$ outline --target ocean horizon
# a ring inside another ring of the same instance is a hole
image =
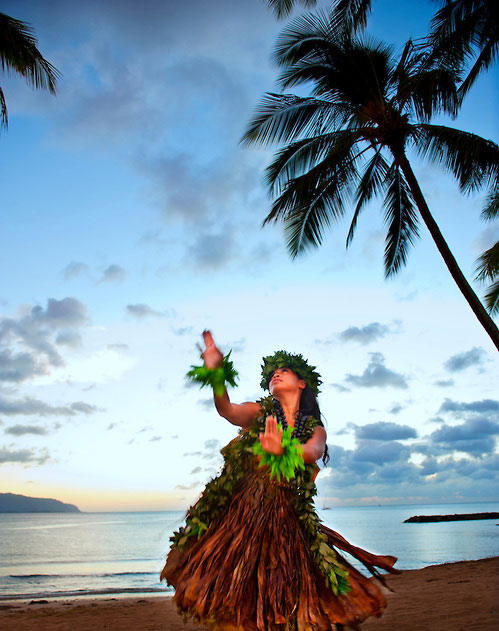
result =
[[[59,597],[74,598],[86,596],[121,596],[129,594],[173,594],[173,589],[159,582],[159,575],[170,546],[169,537],[184,521],[185,511],[108,511],[71,513],[0,513],[0,600],[55,598]],[[499,512],[499,502],[474,502],[465,503],[330,507],[316,509],[323,523],[337,531],[354,544],[377,554],[390,554],[398,557],[397,567],[402,570],[417,569],[430,565],[499,556],[498,520],[486,520],[405,524],[404,520],[414,515]]]

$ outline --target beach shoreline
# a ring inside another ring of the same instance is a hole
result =
[[[382,618],[367,620],[362,626],[362,631],[470,631],[491,631],[499,628],[499,556],[482,559],[428,566],[417,570],[405,570],[399,575],[386,577],[388,587],[393,590],[387,594],[388,606]],[[198,631],[206,627],[188,621],[185,625],[182,618],[177,612],[170,593],[105,595],[89,598],[49,598],[32,601],[8,600],[0,602],[0,628],[13,629],[17,631],[71,631],[75,628],[88,630],[101,629],[108,631]]]

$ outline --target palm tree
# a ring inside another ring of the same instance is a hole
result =
[[[474,134],[430,123],[433,114],[442,111],[455,115],[459,104],[456,86],[457,74],[450,69],[431,66],[426,52],[417,50],[409,40],[397,62],[388,46],[366,42],[354,36],[338,35],[327,13],[301,15],[292,22],[279,37],[275,51],[276,62],[282,67],[280,83],[284,89],[300,85],[312,85],[312,96],[303,97],[287,94],[267,93],[243,136],[243,142],[267,144],[273,142],[286,142],[266,171],[271,194],[277,196],[264,223],[279,221],[284,222],[289,252],[294,257],[308,247],[321,245],[324,229],[344,214],[348,202],[353,199],[355,206],[346,246],[353,238],[358,219],[366,204],[378,194],[384,195],[385,222],[389,225],[385,243],[385,276],[395,275],[406,262],[408,250],[418,235],[418,219],[423,220],[456,283],[484,328],[499,350],[499,331],[464,276],[431,214],[407,156],[408,148],[416,150],[421,156],[446,168],[455,175],[463,192],[470,192],[499,181],[499,146]]]
[[[467,93],[481,72],[485,70],[496,60],[499,50],[499,3],[495,0],[434,0],[435,4],[442,5],[431,20],[431,31],[425,45],[429,45],[440,59],[441,64],[445,61],[454,64],[458,63],[464,66],[467,61],[474,59],[474,63],[460,88],[461,99]],[[331,20],[336,28],[354,33],[365,28],[371,9],[372,0],[331,0]],[[295,4],[295,0],[267,0],[267,4],[279,19],[290,14]],[[301,4],[308,7],[316,6],[316,0],[300,0]]]
[[[9,72],[15,72],[25,77],[28,83],[35,89],[46,89],[55,94],[57,79],[61,77],[59,71],[43,57],[37,48],[37,42],[32,28],[29,24],[15,19],[3,13],[0,13],[0,61],[2,70]],[[0,128],[8,126],[8,115],[5,97],[0,87]]]

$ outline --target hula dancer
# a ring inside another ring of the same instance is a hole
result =
[[[321,524],[313,506],[313,497],[316,493],[314,481],[318,471],[317,460],[328,461],[326,435],[316,398],[321,383],[320,376],[302,356],[280,351],[263,359],[261,386],[271,394],[257,402],[231,403],[224,385],[236,383],[237,375],[228,356],[224,358],[209,332],[204,331],[204,366],[193,367],[188,375],[194,380],[213,387],[215,406],[220,415],[241,429],[238,436],[223,448],[224,466],[220,475],[209,482],[198,501],[188,510],[185,526],[176,531],[161,577],[176,588],[174,599],[180,612],[218,631],[326,631],[356,626],[370,616],[380,616],[386,604],[386,599],[377,581],[366,577],[351,565],[339,551],[345,551],[361,562],[380,582],[384,582],[376,567],[394,573],[395,557],[374,555],[352,545],[337,533]]]

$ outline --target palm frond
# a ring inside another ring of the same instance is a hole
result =
[[[389,169],[389,166],[380,150],[377,150],[367,165],[356,189],[355,196],[357,202],[353,217],[346,240],[346,247],[348,248],[352,241],[359,216],[365,205],[375,196],[384,192],[386,188],[386,180]]]
[[[419,236],[417,216],[414,202],[408,186],[398,166],[394,164],[387,176],[388,184],[387,192],[384,203],[385,215],[385,222],[389,225],[385,243],[384,265],[386,278],[395,275],[406,262],[409,248]]]
[[[295,258],[300,254],[310,247],[319,247],[322,242],[324,229],[330,226],[330,215],[329,211],[331,206],[328,202],[328,186],[326,185],[318,192],[316,197],[310,205],[305,207],[295,206],[285,222],[285,237],[287,248],[291,258]]]
[[[287,142],[307,133],[315,135],[334,129],[345,120],[345,109],[329,101],[308,97],[301,97],[285,94],[267,93],[259,105],[244,134],[241,141],[244,144],[258,143],[263,144],[269,144],[275,142]]]
[[[267,0],[267,4],[274,13],[277,19],[281,19],[288,16],[292,11],[295,4],[295,0]],[[305,7],[312,7],[316,5],[317,0],[297,0]]]
[[[396,101],[402,110],[409,103],[417,119],[429,121],[436,112],[444,111],[454,116],[456,115],[460,104],[456,85],[460,78],[459,73],[453,68],[447,68],[435,63],[424,46],[416,45],[410,39],[405,45],[400,59],[393,72],[391,82],[396,91]]]
[[[499,41],[494,42],[490,41],[483,48],[480,52],[475,62],[469,72],[466,78],[461,85],[459,89],[459,94],[461,101],[468,92],[482,71],[486,70],[495,60],[499,51]]]
[[[431,30],[428,38],[432,51],[432,58],[438,60],[440,64],[458,67],[462,67],[467,59],[471,58],[473,54],[472,42],[477,26],[477,15],[465,15],[461,10],[456,12],[451,3],[446,3],[434,16],[431,22]]]
[[[493,316],[499,314],[499,280],[490,286],[487,292],[484,297],[485,305],[490,315]]]
[[[488,194],[484,207],[482,210],[482,218],[487,221],[495,218],[499,216],[499,184],[493,191]]]
[[[344,202],[350,193],[351,184],[358,175],[356,163],[360,152],[354,147],[345,143],[343,146],[337,144],[335,153],[331,153],[321,162],[317,164],[301,175],[287,181],[283,191],[274,202],[271,211],[265,219],[263,225],[273,221],[281,221],[286,222],[295,209],[302,209],[298,212],[306,212],[321,202],[325,195],[331,203],[330,210],[333,217],[337,219],[344,213]]]
[[[7,128],[8,124],[8,113],[5,99],[3,91],[0,86],[0,129],[3,127]]]
[[[475,279],[484,283],[487,280],[495,280],[495,278],[499,276],[499,241],[493,246],[487,250],[478,258]]]
[[[274,203],[271,211],[264,223],[281,220],[284,224],[287,247],[292,259],[310,247],[317,247],[322,243],[323,232],[330,224],[331,220],[337,220],[344,214],[346,202],[350,197],[353,182],[358,176],[356,161],[360,153],[357,149],[345,147],[342,153],[338,151],[335,161],[327,159],[300,177],[288,181],[286,189]]]
[[[416,72],[398,84],[397,96],[400,101],[410,103],[417,119],[423,121],[429,121],[437,113],[443,111],[454,117],[457,115],[460,105],[456,80],[456,72],[443,68],[432,68],[432,69]]]
[[[14,71],[23,76],[32,87],[38,89],[46,89],[55,94],[57,80],[61,77],[58,70],[43,57],[37,48],[37,41],[34,35],[32,27],[26,23],[15,19],[3,13],[0,13],[0,63],[3,70]]]
[[[328,14],[322,10],[315,13],[309,13],[295,17],[280,34],[277,39],[272,58],[278,66],[290,66],[301,60],[308,59],[324,59],[326,52],[334,49],[338,45],[340,40],[332,27]]]
[[[326,159],[331,165],[336,161],[338,154],[342,160],[346,150],[349,151],[352,146],[362,138],[362,132],[347,129],[300,140],[289,144],[276,153],[276,157],[266,170],[266,180],[270,188],[270,194],[279,194],[284,190],[287,181],[300,176]]]
[[[367,20],[371,12],[371,0],[337,0],[333,8],[331,19],[332,22],[338,30],[351,33],[355,33],[359,30],[364,30],[367,24]]]
[[[482,138],[474,134],[439,125],[422,124],[417,126],[417,130],[412,137],[416,148],[420,155],[448,169],[457,179],[462,192],[470,192],[478,189],[483,186],[494,185],[499,181],[499,146],[493,142]]]
[[[452,64],[463,67],[468,59],[476,57],[475,61],[460,89],[460,96],[463,98],[482,71],[488,68],[496,58],[499,51],[499,13],[497,7],[497,3],[492,0],[453,0],[447,2],[435,15],[431,24],[430,42],[433,48],[433,56],[445,65]]]

